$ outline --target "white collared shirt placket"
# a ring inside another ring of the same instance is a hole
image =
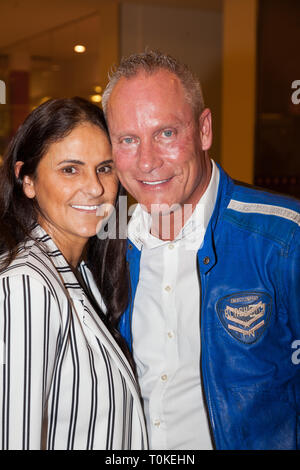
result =
[[[151,395],[151,399],[149,403],[149,414],[152,431],[152,440],[153,448],[167,448],[167,424],[165,414],[165,403],[168,398],[168,390],[178,367],[178,350],[176,338],[177,326],[176,301],[176,281],[178,265],[178,251],[175,244],[165,244],[157,249],[161,252],[159,258],[161,262],[161,286],[159,296],[164,314],[163,320],[161,324],[162,328],[159,334],[161,337],[161,345],[163,361],[160,368],[157,372],[157,379],[156,384]]]
[[[217,194],[219,177],[218,169],[213,162],[213,172],[210,184],[193,214],[175,241],[171,242],[162,241],[149,234],[149,216],[142,211],[137,211],[129,230],[129,239],[137,241],[136,245],[141,251],[140,276],[135,298],[132,326],[133,340],[133,350],[137,368],[147,422],[150,449],[212,449],[208,422],[203,403],[200,370],[200,295],[197,262],[197,252],[203,241],[206,228],[213,210]]]

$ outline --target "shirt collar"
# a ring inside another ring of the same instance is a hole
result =
[[[204,194],[203,194],[191,216],[187,221],[176,238],[172,243],[176,243],[182,240],[189,243],[190,248],[199,248],[202,242],[207,227],[215,206],[219,183],[219,169],[212,159],[212,175],[208,186]],[[154,236],[150,233],[151,223],[151,215],[142,209],[139,203],[134,212],[128,225],[128,237],[140,251],[143,248],[152,249],[170,243],[170,241],[163,241]]]

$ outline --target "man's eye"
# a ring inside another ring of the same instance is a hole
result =
[[[174,134],[173,130],[167,129],[168,130],[164,130],[162,133],[163,136],[166,137],[172,137]]]
[[[131,137],[126,137],[122,139],[122,143],[129,144],[133,143],[134,141],[135,140]]]

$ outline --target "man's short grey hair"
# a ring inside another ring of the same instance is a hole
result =
[[[117,82],[123,77],[128,79],[137,75],[141,72],[151,75],[161,69],[167,70],[179,78],[184,88],[187,102],[191,105],[197,120],[204,108],[204,103],[202,91],[200,83],[198,79],[193,73],[188,66],[180,62],[171,56],[158,51],[146,50],[145,52],[133,54],[122,59],[119,66],[112,71],[109,75],[109,81],[102,97],[102,107],[105,115],[107,115],[107,108],[110,96]]]

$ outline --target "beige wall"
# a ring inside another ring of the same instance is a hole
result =
[[[17,47],[27,45],[28,54],[43,57],[50,62],[41,68],[32,66],[31,95],[35,104],[45,96],[55,96],[57,91],[62,97],[77,94],[87,97],[92,93],[93,85],[98,84],[104,87],[107,80],[107,73],[113,64],[118,63],[120,56],[142,50],[147,46],[161,49],[174,55],[191,66],[202,82],[206,105],[212,109],[214,138],[211,156],[222,165],[233,177],[246,182],[253,182],[254,158],[256,47],[256,34],[257,0],[223,0],[223,9],[220,0],[189,0],[185,2],[177,0],[165,1],[164,6],[159,5],[160,0],[153,1],[115,0],[88,0],[84,10],[82,0],[72,1],[75,11],[70,12],[67,8],[72,0],[55,0],[51,8],[47,10],[41,20],[41,27],[46,15],[58,22],[58,10],[66,13],[59,19],[66,21],[82,12],[87,15],[79,24],[72,22],[58,29],[33,38],[26,43],[22,41],[6,52],[10,57]],[[85,40],[88,41],[88,53],[81,57],[75,57],[72,51],[72,44],[68,42],[76,37],[78,31],[83,31]],[[28,5],[37,5],[37,0],[29,0]],[[37,9],[36,15],[41,16],[41,11]],[[12,14],[8,12],[7,24]],[[6,5],[12,4],[5,0]]]
[[[86,98],[93,94],[94,85],[99,85],[104,89],[107,82],[108,70],[119,61],[119,6],[117,0],[102,1],[101,11],[94,14],[77,24],[72,24],[63,28],[52,35],[42,35],[38,40],[46,43],[52,40],[52,56],[36,54],[37,59],[33,60],[31,64],[31,100],[37,105],[40,99],[46,96],[51,97],[80,95]],[[74,44],[83,42],[88,48],[85,54],[77,54],[72,51]]]
[[[257,0],[223,0],[223,9],[209,8],[207,3],[205,8],[178,8],[174,6],[166,6],[162,7],[134,2],[123,2],[121,8],[120,53],[125,55],[143,49],[148,46],[168,52],[189,64],[202,82],[206,105],[212,109],[214,138],[211,156],[222,164],[224,168],[232,177],[252,184],[254,171],[256,80],[256,40]]]
[[[187,8],[183,9],[175,6],[158,6],[124,2],[121,6],[121,54],[126,55],[144,50],[146,46],[167,52],[188,64],[201,80],[205,99],[206,105],[212,109],[213,115],[214,141],[210,155],[216,160],[220,161],[221,116],[222,62],[222,11],[214,9]]]
[[[224,0],[224,22],[223,45],[223,77],[222,100],[222,146],[221,163],[225,170],[234,178],[249,183],[253,183],[254,169],[255,134],[256,73],[256,34],[257,12],[257,0]]]

